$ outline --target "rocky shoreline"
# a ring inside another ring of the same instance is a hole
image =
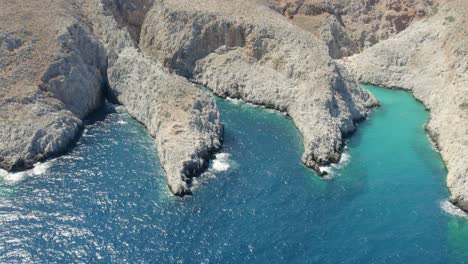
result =
[[[359,81],[390,87],[397,87],[412,92],[416,99],[422,102],[430,112],[430,119],[426,126],[427,131],[440,152],[448,170],[447,185],[451,194],[451,202],[468,212],[468,184],[466,180],[468,173],[468,164],[466,160],[468,153],[468,112],[465,106],[468,101],[468,52],[467,45],[468,41],[467,22],[464,16],[467,6],[459,1],[452,1],[440,7],[437,14],[425,20],[418,21],[399,34],[364,51],[357,55],[344,59],[343,63],[353,72]]]
[[[123,104],[131,115],[146,126],[151,135],[156,138],[161,164],[167,175],[169,189],[176,195],[182,196],[191,193],[190,186],[191,177],[199,175],[207,166],[208,158],[221,147],[222,126],[214,97],[200,91],[185,79],[170,73],[156,62],[147,59],[138,49],[131,33],[135,36],[138,26],[129,31],[117,23],[126,20],[118,15],[115,8],[125,2],[91,1],[51,2],[51,11],[58,17],[54,24],[41,17],[32,17],[26,28],[19,20],[17,24],[31,39],[14,38],[22,32],[14,32],[12,28],[2,28],[1,68],[6,72],[0,76],[6,85],[1,90],[0,168],[10,171],[29,169],[35,163],[64,152],[81,132],[82,119],[101,106],[104,94],[111,94],[118,102]],[[41,7],[34,4],[23,6],[19,3],[12,3],[10,10],[25,12],[24,16],[38,13]],[[7,25],[8,14],[2,14],[3,25]],[[22,75],[27,68],[31,70]],[[50,55],[45,60],[43,55]],[[149,2],[140,1],[142,5]]]
[[[81,119],[99,107],[103,99],[103,90],[106,80],[106,56],[104,48],[78,19],[78,13],[54,2],[51,8],[47,10],[48,14],[57,17],[57,23],[52,23],[42,16],[40,3],[33,2],[25,4],[9,1],[1,12],[0,21],[0,64],[2,85],[0,92],[0,167],[10,171],[22,170],[32,167],[34,163],[62,153],[79,134],[82,123]],[[22,17],[30,18],[24,21]]]
[[[371,95],[363,90],[349,77],[345,69],[330,59],[326,46],[311,34],[291,25],[286,19],[268,7],[268,3],[262,1],[157,1],[143,23],[140,42],[142,51],[176,72],[206,86],[219,96],[237,98],[258,105],[263,105],[287,113],[293,120],[303,137],[305,151],[302,158],[304,164],[320,173],[320,166],[339,161],[343,142],[343,136],[355,130],[355,123],[365,117],[369,111],[377,102]]]
[[[79,134],[83,118],[99,107],[106,95],[123,105],[132,116],[144,125],[156,140],[162,167],[166,172],[169,188],[174,195],[190,194],[191,178],[202,173],[213,154],[221,148],[223,130],[221,117],[214,97],[199,90],[193,83],[203,84],[219,96],[236,98],[287,113],[302,135],[304,147],[302,162],[322,175],[320,167],[339,161],[345,136],[356,130],[356,123],[365,118],[378,101],[359,86],[360,82],[407,89],[432,112],[427,130],[440,150],[449,172],[447,182],[453,203],[468,212],[467,123],[468,100],[467,95],[467,23],[464,16],[468,6],[461,0],[446,1],[412,0],[389,1],[385,0],[364,4],[354,0],[340,1],[240,0],[47,0],[48,11],[41,7],[45,4],[8,2],[8,7],[0,12],[0,79],[4,84],[0,89],[0,167],[9,171],[28,169],[35,163],[64,152]]]
[[[191,178],[199,175],[206,169],[209,157],[221,147],[222,135],[222,126],[217,106],[213,97],[201,91],[185,79],[170,73],[159,64],[149,59],[139,50],[130,33],[126,28],[119,28],[117,21],[121,20],[113,2],[105,1],[96,1],[87,6],[87,14],[92,18],[94,31],[104,44],[109,54],[108,76],[110,87],[110,92],[117,101],[125,106],[130,115],[145,125],[151,135],[156,138],[157,145],[162,167],[166,173],[169,189],[174,195],[183,196],[191,193],[190,186]],[[141,1],[142,6],[146,3]]]

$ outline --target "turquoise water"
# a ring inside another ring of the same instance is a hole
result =
[[[224,153],[229,154],[229,159],[216,161],[231,167],[222,173],[211,169],[212,174],[199,179],[193,197],[175,198],[168,193],[164,176],[160,169],[154,143],[140,124],[109,106],[93,117],[83,136],[70,154],[38,167],[29,175],[8,175],[0,184],[0,262],[53,262],[68,263],[74,261],[94,262],[183,263],[459,263],[468,262],[468,222],[465,218],[450,215],[441,209],[441,203],[449,196],[444,184],[446,172],[440,157],[433,149],[423,129],[429,113],[407,93],[366,86],[383,103],[347,142],[346,161],[331,170],[332,179],[322,180],[300,164],[302,145],[298,134],[291,121],[279,114],[242,104],[219,100],[225,131]]]

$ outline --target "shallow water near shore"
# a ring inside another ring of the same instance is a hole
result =
[[[56,262],[67,263],[73,261],[98,262],[183,263],[468,263],[468,220],[454,209],[447,204],[448,193],[445,186],[446,171],[439,155],[432,146],[422,127],[429,116],[422,105],[406,92],[366,86],[381,102],[382,106],[374,111],[369,119],[360,124],[358,131],[347,140],[346,161],[332,168],[330,178],[324,181],[300,163],[303,149],[300,136],[291,121],[280,114],[244,104],[218,100],[225,126],[224,148],[205,175],[195,181],[194,196],[179,199],[170,195],[158,160],[154,141],[136,121],[110,106],[93,116],[77,146],[69,155],[51,161],[37,174],[32,173],[16,182],[6,177],[0,184],[0,262]]]

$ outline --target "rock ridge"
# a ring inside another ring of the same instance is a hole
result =
[[[138,46],[127,29],[119,26],[115,17],[118,13],[112,11],[112,1],[90,1],[87,7],[87,13],[93,22],[93,29],[107,48],[109,55],[109,65],[107,70],[111,93],[119,103],[123,104],[129,113],[146,127],[151,135],[155,137],[162,167],[166,173],[169,189],[174,194],[180,196],[191,193],[190,186],[192,177],[200,175],[207,166],[209,157],[221,147],[222,135],[223,131],[218,108],[214,97],[203,92],[185,79],[170,73],[158,63],[149,59],[139,50]]]
[[[185,1],[155,1],[153,8],[149,11],[143,23],[140,40],[140,47],[145,54],[181,75],[206,86],[219,96],[239,98],[251,103],[268,106],[277,110],[287,112],[298,128],[303,137],[305,151],[302,158],[303,164],[321,173],[319,166],[339,161],[344,136],[355,130],[355,123],[365,117],[372,106],[376,105],[376,100],[368,93],[362,90],[348,75],[346,69],[337,64],[329,58],[326,47],[311,34],[292,25],[284,18],[269,8],[266,1],[240,1],[189,0]]]

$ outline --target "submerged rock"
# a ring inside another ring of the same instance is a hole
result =
[[[468,155],[468,25],[466,18],[468,7],[466,1],[457,0],[449,2],[439,7],[439,12],[429,19],[416,22],[399,34],[368,49],[359,54],[342,61],[355,74],[359,81],[390,87],[396,87],[408,90],[430,110],[430,120],[426,126],[431,137],[439,149],[448,169],[447,184],[451,193],[451,202],[468,212],[468,163],[466,159]]]
[[[240,98],[246,101],[287,112],[303,135],[305,151],[302,158],[304,164],[320,172],[319,166],[339,161],[344,135],[355,130],[355,122],[365,117],[370,107],[376,104],[376,100],[347,76],[346,70],[333,62],[328,55],[326,46],[311,34],[292,25],[282,16],[269,8],[266,1],[227,0],[217,1],[213,0],[177,1],[155,1],[153,8],[149,11],[142,27],[140,46],[144,53],[180,74],[206,86],[218,95],[225,97]]]

